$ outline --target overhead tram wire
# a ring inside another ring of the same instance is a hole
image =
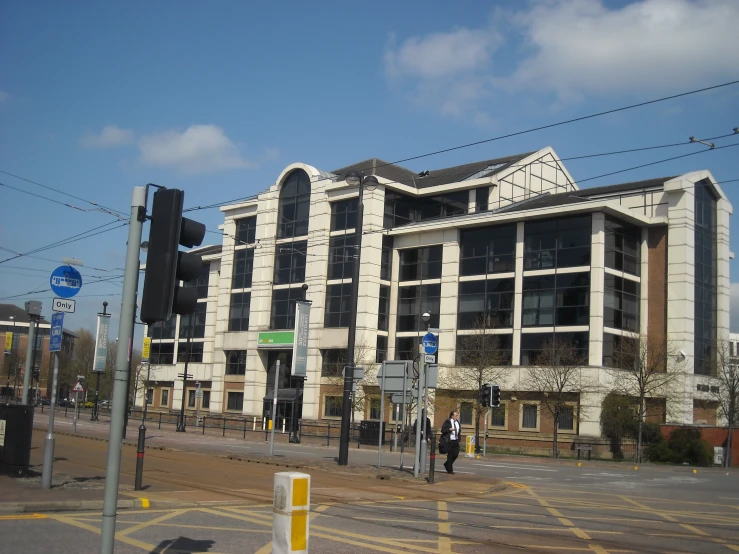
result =
[[[126,214],[123,212],[105,206],[90,200],[80,197],[59,189],[52,187],[7,171],[0,169],[0,173],[4,174],[29,183],[52,191],[86,203],[110,215],[122,218],[126,218]]]
[[[79,207],[37,194],[0,182],[0,187],[4,187],[10,189],[41,199],[60,205],[66,207],[79,211],[88,212],[88,210]]]
[[[16,255],[48,262],[58,264],[61,260],[32,255],[25,255],[19,252],[0,246],[0,250],[2,250]],[[116,271],[123,271],[123,268],[112,268],[108,269],[91,266],[82,266],[88,269],[105,272]]]
[[[45,293],[51,291],[51,288],[45,288],[47,289],[39,290],[35,289],[26,293],[11,295],[0,298],[0,300],[3,300],[28,296]],[[111,283],[116,279],[120,279],[124,276],[115,276],[107,278],[94,280],[85,282],[84,285],[89,285],[106,282],[111,282],[110,284],[118,284],[116,283]]]
[[[694,142],[688,140],[683,142],[672,143],[619,150],[559,158],[560,162],[616,155],[626,154],[659,149],[694,145]],[[268,191],[267,189],[251,196],[223,201],[209,205],[192,207],[183,211],[195,211],[228,205],[255,199],[261,194]],[[717,140],[734,136],[738,136],[736,132],[707,138],[703,140]],[[414,176],[413,178],[394,181],[395,183],[404,184],[416,183],[420,179]],[[470,171],[466,171],[455,174],[449,174],[450,177],[468,175]],[[377,166],[378,168],[396,164],[407,160],[402,160],[398,162],[394,162]],[[529,164],[511,164],[506,168],[522,167]],[[590,116],[585,116],[572,121],[577,121],[591,117],[595,117],[600,114],[595,114]],[[316,183],[329,179],[325,178],[320,178],[310,184]],[[612,110],[610,111],[601,113],[611,113],[619,110]],[[563,122],[554,125],[560,125],[568,122]],[[511,135],[507,135],[499,138],[504,138]],[[630,109],[628,107],[620,109]],[[530,130],[518,134],[532,131]],[[498,140],[498,138],[488,140]],[[311,200],[311,204],[316,203]],[[657,102],[657,100],[651,102]]]

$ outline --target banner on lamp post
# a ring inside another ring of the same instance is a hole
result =
[[[108,347],[108,335],[110,314],[98,314],[97,328],[96,335],[95,356],[93,366],[93,372],[98,373],[103,373],[106,371]]]
[[[309,302],[298,301],[296,305],[295,332],[293,346],[292,371],[293,375],[298,376],[305,377],[307,372],[308,343],[309,321],[311,305]]]
[[[151,337],[144,337],[143,341],[142,356],[142,362],[149,362],[150,357],[151,343]]]
[[[4,350],[6,354],[10,353],[12,351],[13,339],[13,333],[11,332],[6,332],[5,341],[5,348]]]

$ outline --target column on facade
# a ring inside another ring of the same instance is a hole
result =
[[[522,319],[522,312],[524,257],[524,221],[516,223],[516,231],[517,235],[516,242],[515,274],[514,291],[514,314],[513,329],[512,352],[512,366],[520,366],[520,354]]]

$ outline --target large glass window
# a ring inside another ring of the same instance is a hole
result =
[[[468,281],[459,283],[458,306],[458,329],[510,328],[513,324],[514,294],[514,279],[491,279],[479,281]]]
[[[461,402],[459,410],[459,423],[462,425],[473,425],[473,403],[469,402]]]
[[[636,361],[639,355],[639,340],[628,337],[619,336],[608,333],[603,333],[603,366],[621,369],[634,369]]]
[[[304,171],[299,169],[292,172],[286,179],[280,191],[277,238],[283,238],[303,236],[307,235],[310,212],[310,196],[311,192],[309,175]]]
[[[210,268],[210,263],[204,263],[202,265],[197,279],[184,283],[182,288],[188,288],[197,287],[197,295],[198,299],[205,299],[208,295],[208,291]]]
[[[441,245],[435,246],[400,250],[400,281],[409,281],[431,279],[436,279],[441,277],[442,269],[442,259],[443,249]]]
[[[241,350],[237,351],[225,351],[226,359],[225,375],[245,375],[246,368],[247,354],[247,350]]]
[[[523,300],[522,323],[523,327],[540,326],[562,326],[589,325],[589,288],[590,274],[586,272],[551,275],[545,275],[525,277],[523,281]]]
[[[505,406],[501,406],[497,408],[492,407],[490,408],[491,414],[491,421],[490,425],[494,427],[506,427],[506,410]]]
[[[182,341],[178,343],[177,361],[183,363],[187,361],[194,363],[200,363],[203,361],[204,343],[200,342],[190,342],[189,346],[187,342]]]
[[[305,275],[307,248],[307,241],[280,244],[276,245],[275,259],[274,280],[275,285],[283,284],[302,283],[305,281]]]
[[[575,427],[575,412],[573,406],[561,406],[559,411],[558,426],[559,430],[568,431],[574,431]]]
[[[488,334],[476,333],[471,335],[457,335],[455,360],[457,366],[484,368],[495,366],[501,366],[512,365],[512,354],[513,334]]]
[[[384,228],[399,227],[415,221],[421,221],[464,214],[468,212],[469,198],[468,191],[451,192],[430,197],[410,197],[387,189],[385,195],[384,218]]]
[[[388,356],[388,337],[379,335],[378,334],[376,342],[376,363],[381,363],[387,360]]]
[[[205,336],[207,306],[207,302],[199,302],[196,306],[196,311],[192,314],[180,316],[179,338],[183,339],[188,337],[190,324],[192,324],[192,338],[204,338]]]
[[[329,240],[328,279],[351,279],[353,276],[354,260],[357,253],[355,235],[342,235],[340,236],[332,236]]]
[[[153,365],[170,365],[174,363],[174,343],[152,343],[150,351],[150,363]]]
[[[256,242],[255,237],[257,220],[256,215],[252,217],[243,218],[236,221],[236,234],[237,244],[253,244]]]
[[[351,295],[352,283],[345,283],[343,284],[328,285],[326,293],[326,306],[324,324],[325,327],[349,327],[351,312]]]
[[[706,182],[701,181],[695,185],[695,298],[694,302],[695,362],[694,370],[695,374],[708,375],[715,374],[715,368],[717,333],[717,235],[716,230],[717,200],[712,190]]]
[[[343,399],[341,396],[324,396],[324,417],[337,418],[342,417],[342,413]]]
[[[439,327],[439,317],[441,284],[432,284],[430,285],[423,285],[399,287],[397,326],[397,332],[410,331],[425,331],[428,326]],[[424,312],[428,312],[432,316],[428,324],[421,319]]]
[[[341,377],[347,360],[347,349],[328,349],[326,350],[321,350],[322,359],[321,377]]]
[[[252,284],[254,248],[248,249],[235,250],[233,268],[231,289],[237,289],[250,288]]]
[[[558,333],[522,333],[521,338],[521,365],[537,365],[537,361],[543,348],[548,341],[557,340],[574,346],[583,362],[583,365],[587,365],[588,345],[589,332],[584,332]]]
[[[503,225],[462,231],[460,237],[460,274],[464,276],[473,275],[484,275],[494,273],[511,272],[515,271],[516,225]]]
[[[534,404],[522,404],[522,408],[521,429],[537,429],[538,425],[538,405]]]
[[[475,190],[476,206],[476,212],[482,212],[487,211],[489,207],[489,187],[482,187]]]
[[[605,265],[606,267],[636,275],[640,275],[640,256],[641,230],[639,227],[627,224],[608,217],[605,222]]]
[[[331,215],[330,230],[332,231],[352,229],[356,228],[358,199],[355,198],[331,203]]]
[[[383,235],[382,241],[381,262],[380,278],[387,281],[391,280],[392,272],[393,242],[393,236]]]
[[[243,406],[244,392],[233,392],[229,391],[227,394],[227,410],[236,411],[243,411]]]
[[[414,360],[418,355],[418,346],[420,343],[420,338],[416,336],[410,337],[400,337],[396,338],[396,347],[394,360]]]
[[[640,284],[630,280],[606,274],[604,281],[605,290],[604,297],[604,326],[635,332],[639,331]]]
[[[283,289],[273,290],[272,297],[270,329],[294,329],[295,325],[295,303],[300,300],[303,300],[304,293],[302,288]]]
[[[235,293],[231,295],[231,302],[229,312],[229,331],[239,332],[240,331],[247,331],[249,327],[250,307],[250,293]]]
[[[378,321],[378,329],[381,330],[387,331],[389,326],[390,298],[390,287],[386,285],[380,285],[379,292]]]
[[[592,220],[590,215],[562,219],[525,222],[525,244],[524,269],[545,269],[559,267],[589,266],[591,253]]]
[[[174,339],[175,337],[176,324],[177,320],[177,315],[173,314],[166,322],[156,322],[148,327],[148,336],[153,339]]]

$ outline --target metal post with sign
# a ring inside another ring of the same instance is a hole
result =
[[[109,334],[109,322],[111,315],[107,313],[108,302],[103,302],[103,312],[98,314],[94,360],[92,369],[96,376],[94,404],[92,412],[91,421],[99,421],[99,394],[100,374],[106,371]]]
[[[76,383],[72,390],[75,394],[75,403],[73,415],[73,431],[76,435],[77,425],[79,413],[79,393],[85,390],[82,384],[82,380],[84,379],[84,375],[78,375]]]
[[[419,388],[418,425],[417,433],[421,433],[421,425],[423,425],[424,440],[420,442],[420,437],[417,437],[417,447],[416,457],[417,469],[414,473],[417,478],[418,475],[418,469],[425,474],[426,464],[426,449],[428,437],[425,436],[426,426],[426,420],[428,416],[428,389],[427,368],[429,364],[435,362],[435,355],[438,349],[438,339],[433,333],[427,332],[422,339],[420,353],[423,361],[419,364]],[[420,408],[423,398],[423,409]]]
[[[55,445],[54,427],[55,417],[55,409],[57,401],[58,382],[59,364],[58,353],[61,349],[63,333],[63,325],[64,313],[54,313],[52,317],[52,327],[50,335],[49,347],[49,351],[53,358],[53,373],[48,430],[44,445],[44,452],[42,474],[42,488],[50,489],[52,484],[54,451]]]
[[[199,427],[200,421],[199,417],[200,407],[201,401],[203,394],[200,382],[196,382],[196,391],[195,395],[196,399],[196,427]]]

